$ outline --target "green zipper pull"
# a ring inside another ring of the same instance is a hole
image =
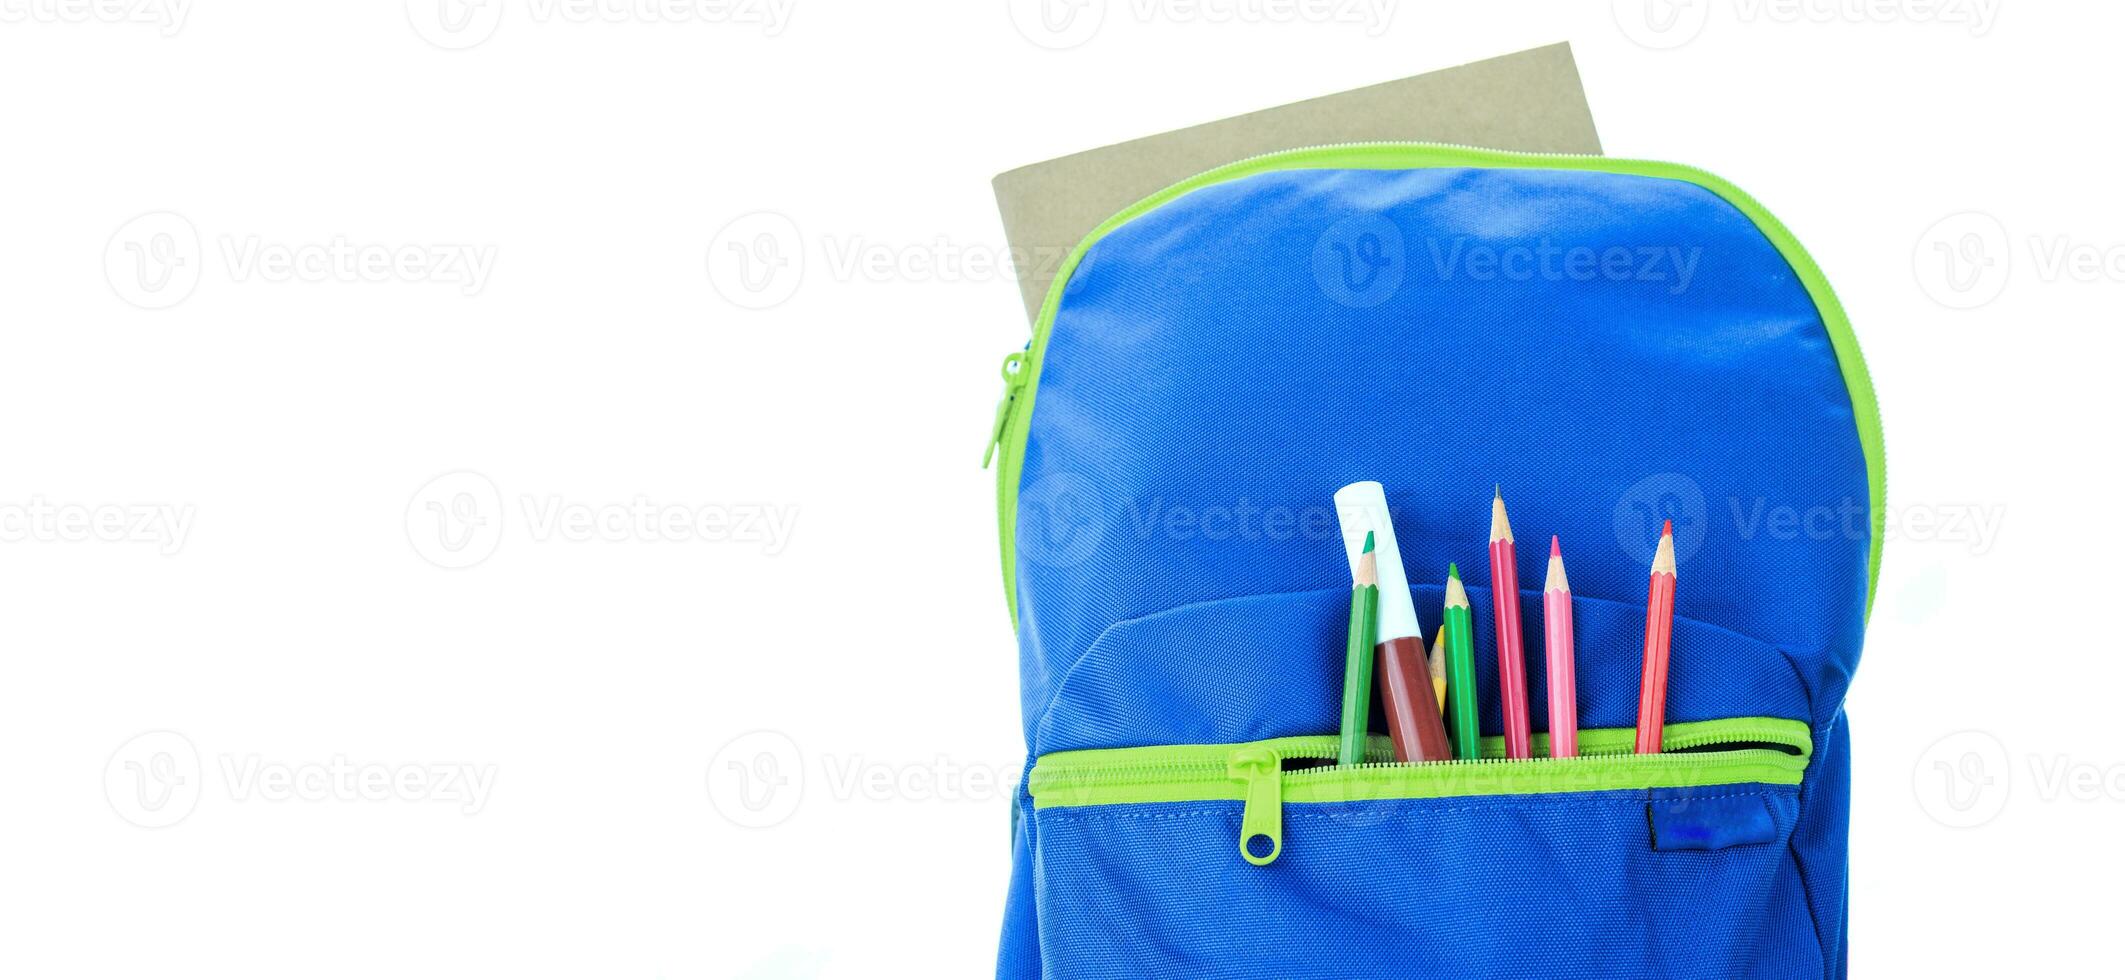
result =
[[[990,437],[984,455],[982,466],[987,469],[1004,437],[1015,405],[1018,392],[1024,386],[1026,375],[1024,371],[1025,350],[1009,354],[1003,362],[1002,375],[1005,382],[1005,389],[997,407]]]
[[[1255,746],[1237,749],[1228,756],[1228,777],[1245,782],[1244,809],[1240,831],[1239,846],[1242,858],[1259,867],[1273,862],[1281,852],[1281,764],[1278,755],[1268,748]]]

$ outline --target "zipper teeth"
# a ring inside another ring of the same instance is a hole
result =
[[[1389,771],[1438,771],[1446,767],[1520,766],[1577,767],[1620,759],[1632,759],[1655,765],[1703,765],[1713,757],[1776,760],[1802,757],[1803,747],[1795,743],[1791,734],[1759,725],[1688,734],[1665,741],[1663,753],[1642,755],[1624,749],[1600,751],[1563,759],[1548,756],[1525,759],[1491,757],[1420,762],[1378,761],[1320,767],[1287,772],[1285,776],[1305,779],[1354,770]],[[1118,764],[1036,765],[1035,774],[1042,781],[1068,782],[1078,785],[1088,779],[1107,786],[1157,782],[1179,777],[1227,777],[1226,755],[1241,746],[1217,747],[1218,758]],[[1305,737],[1269,747],[1279,759],[1322,760],[1335,758],[1338,740],[1327,737]],[[1748,746],[1705,755],[1683,751],[1727,744]],[[1771,743],[1784,748],[1759,748],[1749,743]]]
[[[1459,759],[1417,763],[1393,761],[1369,762],[1321,767],[1290,772],[1286,775],[1302,779],[1319,778],[1334,774],[1361,770],[1372,771],[1431,771],[1440,766],[1475,767],[1538,765],[1547,768],[1579,768],[1628,758],[1642,764],[1701,766],[1716,760],[1771,759],[1796,758],[1792,754],[1777,750],[1750,746],[1706,754],[1667,751],[1657,754],[1642,755],[1628,751],[1604,752],[1563,758],[1543,757],[1520,759],[1487,757],[1480,759]]]
[[[1709,756],[1677,750],[1708,747],[1730,742],[1745,746],[1713,753],[1739,756],[1744,753],[1795,759],[1797,753],[1747,744],[1757,740],[1742,738],[1728,738],[1689,746],[1667,746],[1662,753],[1642,755],[1629,751],[1606,751],[1562,758],[1543,756],[1528,758],[1486,757],[1478,759],[1447,759],[1422,762],[1380,761],[1333,765],[1290,771],[1286,775],[1304,777],[1314,773],[1360,770],[1393,770],[1430,771],[1443,766],[1471,767],[1513,765],[1575,766],[1627,758],[1662,764],[1669,758],[1701,763]],[[1156,781],[1178,775],[1216,774],[1222,777],[1227,770],[1226,761],[1214,760],[1132,764],[1121,766],[1093,764],[1035,769],[1045,779],[1066,779],[1094,775],[1102,782],[1123,783],[1138,781]],[[1279,760],[1326,760],[1334,758],[1334,745],[1321,752],[1279,752]]]

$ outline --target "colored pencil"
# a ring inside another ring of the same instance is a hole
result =
[[[1461,759],[1481,758],[1480,727],[1474,665],[1472,611],[1456,566],[1450,564],[1443,614],[1446,643],[1450,731],[1455,757]]]
[[[1429,692],[1422,633],[1396,541],[1382,485],[1365,480],[1339,488],[1334,497],[1348,556],[1354,569],[1361,553],[1359,544],[1368,532],[1376,532],[1376,557],[1380,597],[1374,657],[1381,703],[1385,711],[1389,736],[1397,761],[1416,762],[1451,759],[1452,751],[1436,702]]]
[[[1551,757],[1567,758],[1577,756],[1577,717],[1574,638],[1571,597],[1559,540],[1553,535],[1543,595],[1544,622]]]
[[[1435,691],[1438,707],[1443,717],[1447,704],[1447,683],[1444,659],[1444,650],[1445,632],[1443,627],[1436,633],[1429,656],[1428,665]]]
[[[1379,601],[1377,566],[1373,537],[1368,534],[1353,580],[1346,652],[1346,667],[1343,692],[1339,762],[1345,766],[1364,762],[1371,703],[1371,683]]]
[[[1523,759],[1531,757],[1531,725],[1515,545],[1502,496],[1502,488],[1495,488],[1489,544],[1489,554],[1504,740],[1508,758]]]
[[[1636,730],[1636,752],[1643,754],[1660,753],[1662,745],[1675,590],[1677,581],[1672,524],[1665,522],[1651,567],[1646,617],[1642,682]]]

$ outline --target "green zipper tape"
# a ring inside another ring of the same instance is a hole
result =
[[[1391,745],[1383,735],[1371,738],[1365,764],[1280,771],[1286,802],[1341,802],[1357,799],[1503,795],[1602,789],[1628,789],[1752,782],[1798,785],[1813,749],[1808,727],[1804,722],[1764,717],[1669,724],[1663,731],[1663,754],[1633,754],[1635,731],[1629,728],[1582,729],[1579,757],[1549,759],[1547,733],[1534,735],[1535,759],[1507,760],[1501,736],[1483,739],[1483,759],[1416,763],[1392,763]],[[1248,743],[1066,751],[1043,755],[1027,778],[1036,808],[1246,799],[1246,781],[1238,777],[1237,755],[1278,760],[1335,760],[1338,744],[1336,736],[1301,736]],[[1715,752],[1702,751],[1713,746],[1747,746]]]
[[[1548,759],[1548,735],[1535,735],[1536,759],[1506,759],[1502,736],[1483,739],[1483,759],[1414,763],[1394,763],[1387,738],[1371,738],[1366,763],[1283,770],[1283,760],[1334,760],[1340,743],[1336,736],[1303,736],[1229,745],[1196,745],[1067,751],[1042,756],[1027,779],[1036,810],[1103,805],[1237,800],[1244,802],[1238,848],[1247,862],[1266,866],[1281,853],[1282,805],[1717,786],[1749,783],[1799,785],[1813,752],[1807,724],[1784,719],[1744,718],[1669,725],[1664,730],[1662,754],[1632,754],[1635,732],[1627,728],[1581,730],[1581,756]]]
[[[1878,403],[1850,322],[1823,273],[1790,231],[1750,195],[1711,173],[1678,164],[1577,155],[1521,153],[1428,143],[1356,143],[1296,149],[1249,158],[1196,175],[1151,195],[1107,219],[1073,248],[1048,289],[1027,351],[1014,353],[1005,363],[1005,392],[998,406],[987,453],[1003,450],[997,478],[999,537],[1007,604],[1015,627],[1017,621],[1014,530],[1025,439],[1046,345],[1066,284],[1090,247],[1120,226],[1183,195],[1213,184],[1272,171],[1294,169],[1413,169],[1439,167],[1570,169],[1679,180],[1695,184],[1721,197],[1752,220],[1789,263],[1819,310],[1848,389],[1869,478],[1871,525],[1868,610],[1871,614],[1885,526],[1885,456]]]

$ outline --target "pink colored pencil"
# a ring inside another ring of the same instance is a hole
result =
[[[1574,638],[1571,597],[1558,538],[1553,535],[1543,597],[1551,756],[1556,759],[1577,756],[1577,719]]]
[[[1636,730],[1636,752],[1643,754],[1660,753],[1662,746],[1674,602],[1677,579],[1672,526],[1671,520],[1664,525],[1651,567],[1647,608],[1641,695]]]
[[[1502,488],[1495,492],[1489,546],[1490,565],[1504,737],[1507,756],[1513,759],[1531,758],[1531,726],[1514,541],[1502,497]]]

